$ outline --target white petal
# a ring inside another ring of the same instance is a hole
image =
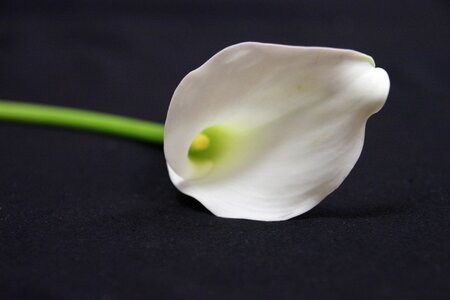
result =
[[[223,50],[184,78],[174,93],[166,120],[164,149],[171,179],[180,191],[195,198],[216,215],[224,217],[260,220],[283,220],[302,214],[316,205],[341,184],[356,162],[363,146],[365,124],[368,117],[379,110],[386,100],[389,88],[389,78],[385,71],[374,66],[374,62],[369,56],[350,50],[310,47],[296,47],[248,42],[234,45]],[[200,167],[193,165],[187,155],[192,141],[201,131],[212,126],[230,126],[241,131],[240,137],[232,142],[236,145],[232,157],[221,163],[211,161]]]

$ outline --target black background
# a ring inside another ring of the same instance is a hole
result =
[[[163,122],[172,93],[183,76],[226,46],[243,41],[256,41],[297,45],[351,48],[368,54],[391,75],[391,91],[385,107],[368,122],[364,152],[353,171],[340,188],[310,212],[286,222],[261,222],[216,218],[193,199],[178,193],[169,180],[161,147],[95,134],[6,123],[0,123],[0,299],[151,299],[256,299],[450,299],[450,248],[449,127],[450,109],[449,76],[450,6],[447,1],[158,1],[83,1],[23,1],[0,2],[0,98],[70,106],[125,115]]]

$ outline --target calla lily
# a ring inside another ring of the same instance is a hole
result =
[[[382,68],[376,68],[373,60],[370,56],[351,50],[314,47],[299,47],[248,42],[231,46],[219,52],[200,67],[187,75],[181,82],[174,93],[167,116],[164,135],[164,150],[171,180],[180,191],[198,200],[214,214],[221,217],[271,221],[288,219],[302,214],[315,206],[339,186],[352,169],[361,153],[367,119],[382,107],[387,97],[390,83],[387,73]]]
[[[372,57],[352,50],[312,47],[298,47],[247,42],[227,47],[184,78],[173,95],[165,125],[126,117],[71,108],[4,100],[0,100],[0,120],[70,128],[110,134],[153,143],[163,143],[170,178],[180,191],[195,198],[216,215],[223,217],[271,221],[288,219],[310,210],[341,184],[356,162],[362,150],[366,120],[383,106],[389,92],[389,78],[384,69],[376,68]]]

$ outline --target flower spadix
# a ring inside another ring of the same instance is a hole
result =
[[[339,186],[355,164],[362,150],[366,120],[384,105],[389,89],[389,78],[384,69],[376,68],[372,57],[352,50],[312,47],[298,47],[248,42],[231,46],[219,52],[199,68],[191,72],[183,79],[173,95],[166,122],[164,149],[171,180],[180,191],[195,198],[217,216],[271,221],[288,219],[308,211]]]

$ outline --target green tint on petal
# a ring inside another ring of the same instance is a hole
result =
[[[198,135],[194,139],[189,149],[188,156],[192,162],[199,162],[212,161],[216,162],[224,157],[227,152],[229,152],[235,142],[237,142],[238,136],[234,130],[227,126],[216,125],[205,129]]]

